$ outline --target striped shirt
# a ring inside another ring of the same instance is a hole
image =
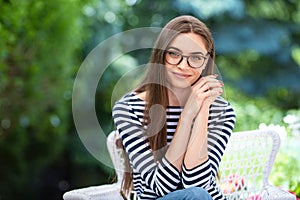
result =
[[[113,112],[113,116],[116,127],[126,152],[128,154],[133,174],[133,181],[134,189],[137,193],[140,199],[155,199],[165,195],[179,188],[186,188],[196,186],[206,189],[210,194],[214,200],[221,199],[225,199],[216,182],[216,178],[218,167],[231,134],[235,123],[235,114],[233,109],[230,104],[221,97],[217,98],[210,108],[208,123],[208,153],[209,159],[203,163],[191,169],[187,169],[183,163],[181,172],[164,157],[159,161],[155,161],[152,151],[143,130],[143,114],[145,107],[145,102],[139,98],[133,93],[129,93],[123,97],[114,105]],[[166,108],[167,136],[167,147],[172,140],[174,134],[183,108],[178,106],[171,106]]]

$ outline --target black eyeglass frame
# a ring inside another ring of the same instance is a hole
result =
[[[166,53],[174,53],[175,51],[168,50],[164,50],[164,59],[168,64],[173,65],[177,65],[181,63],[184,57],[185,59],[186,57],[187,62],[190,67],[195,69],[200,68],[202,67],[208,57],[207,56],[211,54],[208,51],[206,55],[200,55],[202,54],[198,55],[198,56],[202,57],[204,60],[202,64],[198,67],[195,67],[190,64],[189,59],[191,57],[195,55],[185,56],[187,55],[182,55],[181,53],[177,52],[175,52],[181,56],[181,57],[177,64],[171,63],[167,61],[166,57]]]

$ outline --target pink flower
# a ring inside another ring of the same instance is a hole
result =
[[[227,194],[232,193],[238,190],[240,190],[245,187],[245,182],[244,178],[243,178],[236,174],[230,174],[227,178],[225,182],[222,185],[221,183],[221,188],[224,194]]]
[[[296,197],[296,200],[299,200],[299,198],[297,197],[295,192],[291,191],[288,192],[292,194]]]
[[[234,186],[236,190],[240,190],[245,184],[245,182],[244,178],[243,178],[236,174],[230,174],[228,177],[228,183],[233,184],[234,184]]]
[[[221,187],[224,194],[228,194],[234,192],[235,190],[235,188],[233,184],[231,183],[224,183],[226,184],[222,184]]]
[[[247,200],[262,200],[262,197],[259,195],[253,195],[249,197],[248,196]]]

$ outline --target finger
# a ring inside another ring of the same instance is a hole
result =
[[[201,87],[206,84],[215,83],[220,83],[222,82],[217,79],[216,80],[216,76],[210,75],[209,76],[201,77],[201,78],[195,85],[195,87]]]
[[[211,103],[219,96],[223,93],[223,90],[220,88],[217,88],[210,90],[210,97],[207,97],[210,99]]]
[[[199,81],[199,83],[194,86],[193,89],[196,92],[204,92],[208,90],[210,90],[216,88],[220,88],[224,86],[224,84],[220,81],[216,79],[212,78],[205,77],[207,78],[203,78],[203,80]]]
[[[204,87],[206,90],[209,89],[208,85],[210,84],[208,83],[212,81],[212,79],[208,77],[203,77],[191,88],[195,88],[193,89],[198,90]]]
[[[206,93],[206,97],[213,97],[214,98],[221,95],[223,92],[222,88],[215,88],[208,90]]]
[[[220,86],[219,88],[215,88],[210,90],[211,91],[211,95],[214,96],[218,96],[223,93],[223,90]]]

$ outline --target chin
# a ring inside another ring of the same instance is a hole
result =
[[[176,81],[177,82],[171,82],[170,84],[171,88],[175,88],[182,89],[190,88],[191,86],[192,85],[188,82],[184,81],[180,82]]]

